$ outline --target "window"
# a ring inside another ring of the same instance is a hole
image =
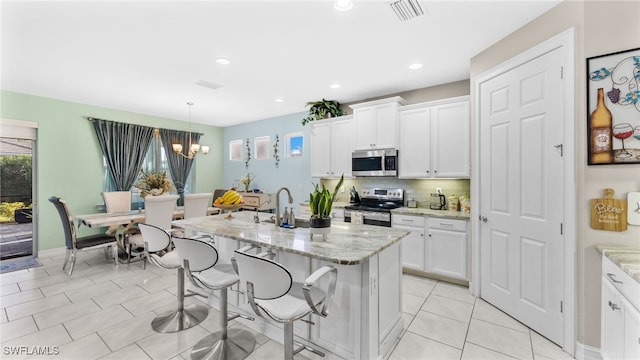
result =
[[[289,133],[285,135],[285,157],[290,158],[303,157],[303,136],[302,132],[296,132],[294,133]]]
[[[264,136],[260,137],[256,137],[254,140],[255,158],[257,160],[266,160],[270,158],[270,136]]]
[[[145,172],[165,172],[172,181],[168,161],[167,155],[163,146],[160,136],[156,134],[151,141],[150,145],[142,166]],[[144,201],[140,194],[140,190],[134,186],[130,189],[132,193],[132,208],[135,209],[144,207]],[[194,183],[197,161],[193,164],[184,188],[185,193],[191,192],[195,185]],[[103,164],[105,171],[104,191],[113,191],[113,187],[110,180],[108,173],[106,160],[103,155]]]
[[[229,160],[234,161],[242,161],[243,158],[242,153],[242,146],[243,142],[240,138],[240,140],[233,140],[229,142]]]

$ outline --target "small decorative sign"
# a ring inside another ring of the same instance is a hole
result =
[[[619,231],[627,231],[627,201],[624,199],[614,199],[615,190],[608,188],[604,190],[604,198],[591,200],[591,227],[598,230]]]

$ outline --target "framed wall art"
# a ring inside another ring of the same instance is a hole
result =
[[[587,58],[587,69],[588,165],[616,164],[640,164],[640,48]]]

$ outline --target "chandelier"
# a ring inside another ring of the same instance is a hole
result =
[[[175,153],[188,159],[193,159],[198,152],[199,152],[201,148],[199,144],[197,143],[192,144],[191,139],[191,108],[194,104],[191,102],[186,102],[189,107],[189,152],[187,156],[182,152],[183,148],[183,145],[179,143],[172,144],[172,148]],[[202,146],[202,153],[206,155],[209,151],[209,146]]]

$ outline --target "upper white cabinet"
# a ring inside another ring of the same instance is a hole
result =
[[[385,99],[351,105],[350,106],[353,110],[354,132],[354,141],[353,146],[354,150],[362,150],[388,148],[398,148],[398,114],[399,106],[407,103],[400,97],[393,97]]]
[[[327,178],[340,177],[343,173],[345,177],[351,176],[351,155],[353,148],[352,144],[353,140],[353,124],[351,115],[320,121],[311,124],[311,176]]]
[[[470,121],[469,96],[455,98],[401,107],[399,114],[399,178],[470,178]]]

